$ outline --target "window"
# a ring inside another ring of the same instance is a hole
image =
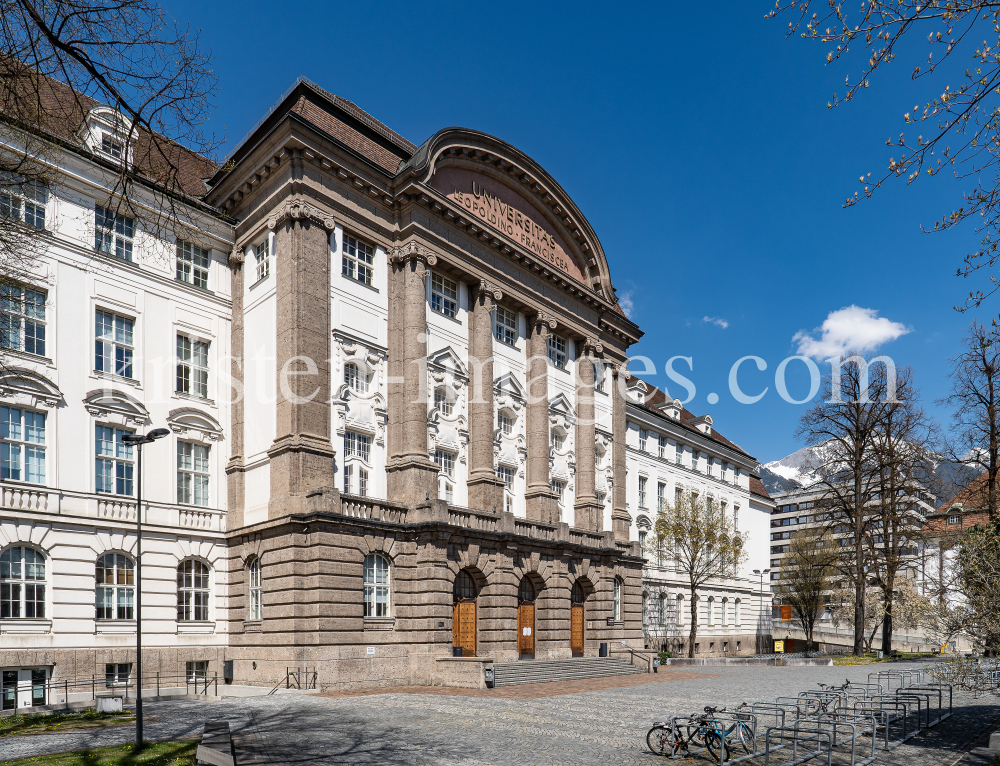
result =
[[[642,594],[642,601],[641,605],[642,611],[642,620],[644,624],[652,621],[651,618],[647,619],[648,598],[648,594],[644,591]]]
[[[453,413],[454,409],[454,400],[449,394],[446,388],[441,387],[434,390],[434,406],[442,415],[450,417]]]
[[[518,337],[517,326],[517,314],[509,310],[502,307],[497,307],[495,316],[494,333],[497,340],[510,346],[514,346]]]
[[[106,154],[115,159],[122,160],[124,153],[124,142],[108,133],[103,132],[101,142],[101,151]]]
[[[344,475],[343,492],[346,494],[353,494],[354,465],[350,464],[344,466]]]
[[[548,350],[548,357],[552,365],[559,369],[565,369],[567,362],[567,343],[565,339],[559,336],[553,334],[549,334],[547,342]]]
[[[209,570],[207,565],[200,561],[191,559],[181,563],[177,571],[177,620],[182,622],[191,621],[207,621],[209,617],[208,605],[209,601]]]
[[[739,484],[740,481],[741,471],[738,467],[734,469],[734,478],[733,480],[734,484]]]
[[[374,247],[349,235],[345,234],[343,240],[342,274],[351,279],[370,286],[373,278],[373,261]]]
[[[366,469],[359,467],[358,472],[358,495],[364,497],[368,496],[368,472]]]
[[[557,503],[561,506],[564,502],[564,495],[566,486],[566,482],[553,479],[550,483],[551,490],[557,497]]]
[[[187,683],[204,683],[207,681],[208,661],[188,661],[186,664],[186,677]]]
[[[380,554],[370,554],[364,559],[363,578],[364,618],[390,618],[389,586],[390,568],[388,560]]]
[[[371,436],[366,435],[346,430],[344,439],[345,445],[345,457],[357,457],[367,462],[369,461],[371,442]]]
[[[262,598],[261,575],[261,566],[259,557],[254,557],[250,562],[248,566],[248,614],[247,619],[251,621],[260,621],[262,618]]]
[[[210,260],[209,251],[187,242],[178,240],[176,246],[176,279],[204,289],[208,289],[208,279]]]
[[[208,356],[209,342],[193,341],[183,336],[178,335],[176,340],[177,350],[176,381],[176,392],[208,399]]]
[[[106,685],[108,687],[127,685],[130,683],[131,671],[132,667],[131,663],[106,663],[105,667]]]
[[[683,445],[677,442],[676,448],[676,452],[675,461],[677,465],[681,465],[682,461],[683,453]]]
[[[723,627],[727,626],[728,616],[728,598],[723,598],[721,602],[721,624]]]
[[[268,238],[266,238],[254,248],[255,252],[256,268],[256,276],[257,282],[269,276],[270,251]]]
[[[439,492],[439,498],[449,503],[453,503],[453,484],[446,480],[442,482]]]
[[[455,457],[454,453],[442,450],[436,450],[434,454],[434,462],[438,465],[440,472],[449,477],[454,477],[454,461]]]
[[[682,502],[682,489],[676,486],[675,491],[675,498],[674,503],[675,507],[680,507]]]
[[[740,506],[735,504],[733,512],[733,520],[734,528],[738,530],[739,526],[739,522]]]
[[[733,613],[734,626],[740,626],[740,614],[741,600],[737,598],[734,602]],[[741,643],[737,642],[737,651],[739,651]]]
[[[714,616],[715,606],[714,597],[709,597],[706,604],[707,626],[712,627],[714,624]]]
[[[643,509],[647,507],[646,487],[648,478],[640,476],[638,479],[638,507]]]
[[[95,492],[130,496],[133,492],[133,446],[124,442],[123,437],[131,431],[101,425],[97,425],[95,443],[96,464]]]
[[[49,193],[47,187],[42,183],[35,180],[26,180],[21,182],[6,183],[6,190],[0,193],[0,216],[22,221],[29,226],[40,228],[45,228],[46,216],[46,209]]]
[[[960,515],[951,515],[948,519],[948,525],[955,525],[960,524],[961,520]]]
[[[514,474],[514,469],[507,466],[497,466],[496,473],[497,477],[503,481],[508,490],[512,489]]]
[[[190,504],[204,506],[209,505],[209,447],[202,445],[185,442],[177,442],[177,502],[183,504]]]
[[[503,434],[508,436],[512,434],[513,432],[514,419],[508,415],[502,412],[499,412],[497,417],[498,423],[498,428]]]
[[[133,378],[132,367],[134,350],[133,341],[134,320],[97,309],[95,323],[95,371],[104,372],[127,378]]]
[[[618,622],[622,621],[622,582],[620,578],[615,577],[613,583],[613,617],[614,621]]]
[[[641,528],[638,532],[638,541],[641,549],[645,551],[645,543],[647,536],[647,530]]]
[[[129,557],[118,553],[109,553],[98,558],[96,564],[96,620],[133,620],[135,616],[133,608],[134,592],[134,563]]]
[[[361,371],[356,363],[351,362],[345,365],[344,378],[344,383],[353,391],[357,393],[363,393],[367,392],[367,376]]]
[[[666,485],[661,482],[657,484],[657,511],[662,512],[666,510],[666,499],[665,501]]]
[[[104,252],[126,261],[132,262],[133,246],[133,239],[135,231],[134,219],[117,213],[98,204],[95,208],[95,249],[100,252]]]
[[[7,549],[0,554],[0,619],[45,619],[45,562],[43,554],[32,548],[16,546]]]
[[[554,430],[550,431],[550,444],[551,448],[557,451],[563,450],[565,443],[565,435]]]
[[[720,477],[722,481],[726,481],[728,476],[729,468],[729,464],[724,462],[721,466],[721,470]]]
[[[45,292],[9,284],[0,286],[0,344],[4,348],[20,351],[44,357],[46,349],[46,314],[45,310],[46,298]]]
[[[446,316],[454,318],[457,312],[458,288],[457,283],[434,272],[432,276],[432,287],[431,306],[433,310]]]
[[[599,362],[595,361],[594,367],[595,375],[595,392],[606,393],[605,384],[606,372],[604,366]]]
[[[45,462],[45,425],[46,417],[44,413],[3,406],[0,411],[0,479],[22,481],[44,484],[46,479]]]
[[[696,450],[692,452],[692,459],[691,468],[695,471],[699,471],[700,452]]]
[[[657,445],[658,457],[662,459],[666,457],[667,439],[663,436],[658,434],[657,439]]]
[[[714,469],[715,461],[713,456],[707,456],[707,472],[710,476],[714,475]]]
[[[645,452],[647,451],[648,437],[648,431],[645,429],[639,429],[639,450]]]

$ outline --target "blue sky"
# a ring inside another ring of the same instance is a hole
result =
[[[804,406],[787,403],[776,392],[774,373],[781,360],[797,351],[801,331],[822,342],[820,328],[831,313],[852,305],[878,313],[836,314],[897,336],[881,348],[900,364],[912,365],[927,408],[945,424],[949,414],[933,402],[947,392],[948,361],[973,316],[951,309],[973,285],[952,275],[977,238],[971,226],[946,234],[923,235],[919,229],[956,204],[961,185],[949,178],[885,186],[876,198],[849,210],[841,207],[862,172],[882,173],[891,153],[883,142],[903,130],[902,114],[928,97],[926,86],[910,83],[908,61],[878,77],[861,99],[831,111],[825,104],[854,66],[824,66],[826,48],[784,35],[787,19],[765,20],[767,1],[732,3],[725,14],[708,14],[700,4],[364,3],[214,3],[168,2],[167,9],[180,21],[198,27],[215,58],[220,88],[211,127],[226,134],[230,151],[301,74],[355,103],[418,145],[446,125],[470,127],[499,136],[537,159],[573,197],[602,240],[619,294],[646,335],[633,352],[652,358],[658,373],[646,378],[684,399],[686,391],[663,376],[664,364],[672,356],[693,357],[693,373],[680,361],[674,366],[697,385],[691,411],[712,414],[717,429],[765,463],[800,448],[793,435]],[[756,404],[740,404],[730,395],[727,381],[733,362],[746,355],[761,356],[769,368],[759,373],[751,361],[741,368],[740,382],[747,393],[769,392]],[[790,396],[802,399],[810,388],[805,365],[792,361],[786,370]],[[997,314],[999,299],[977,312],[986,323]]]

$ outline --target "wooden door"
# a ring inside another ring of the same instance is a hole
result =
[[[453,610],[453,646],[461,646],[463,650],[463,656],[476,656],[476,601],[464,601],[454,604]]]
[[[534,604],[528,603],[526,604],[521,604],[518,609],[518,650],[520,655],[534,655],[535,651],[534,619],[535,613],[535,609]]]
[[[571,650],[573,654],[584,654],[584,606],[580,604],[574,604],[571,608]]]

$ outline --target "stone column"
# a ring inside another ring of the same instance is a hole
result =
[[[594,394],[595,375],[593,354],[603,352],[602,344],[592,337],[577,343],[581,351],[578,355],[576,363],[577,371],[576,380],[575,405],[577,417],[575,438],[576,452],[576,492],[574,509],[575,527],[596,532],[603,532],[603,505],[598,503],[596,495],[596,467],[595,458],[596,432]]]
[[[500,512],[504,510],[504,483],[496,475],[494,463],[494,436],[495,432],[493,352],[493,313],[503,293],[497,288],[482,279],[474,294],[469,320],[469,356],[468,363],[470,378],[468,413],[469,421],[469,456],[468,503],[471,508]]]
[[[230,407],[231,433],[229,442],[230,454],[226,468],[227,480],[227,530],[238,529],[244,525],[245,496],[244,452],[244,434],[245,408],[243,397],[237,397]],[[243,358],[245,353],[243,304],[244,282],[244,248],[233,249],[230,256],[232,308],[230,376],[241,384],[244,380]]]
[[[396,453],[387,464],[388,495],[390,499],[412,505],[436,498],[438,469],[428,456],[428,424],[426,304],[425,280],[430,275],[426,267],[436,264],[436,258],[412,242],[395,250],[389,258],[395,282],[392,301],[389,307],[389,331],[398,333],[395,346],[399,351],[399,366],[394,368],[398,377],[390,380],[390,414],[398,438],[394,439]]]
[[[268,452],[270,460],[270,488],[269,519],[303,511],[308,490],[331,485],[334,453],[331,441],[330,371],[331,341],[330,257],[328,233],[334,226],[333,219],[303,200],[294,199],[286,202],[268,221],[268,227],[275,232],[274,270],[276,282],[276,368],[277,374],[276,437]]]
[[[628,541],[631,522],[631,518],[626,509],[627,498],[626,465],[626,432],[627,428],[625,392],[627,381],[631,376],[622,365],[614,365],[613,369],[614,379],[611,393],[612,399],[612,430],[613,434],[612,455],[613,481],[612,530],[616,541]]]
[[[556,328],[556,319],[539,311],[530,322],[530,332],[528,342],[527,378],[528,384],[526,414],[527,458],[526,518],[551,524],[558,520],[557,496],[551,491],[549,469],[550,436],[549,419],[549,404],[547,374],[548,368],[548,343],[549,331]]]

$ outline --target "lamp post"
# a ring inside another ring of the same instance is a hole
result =
[[[762,651],[761,643],[763,616],[763,577],[771,571],[768,567],[762,570],[756,569],[752,570],[754,574],[759,576],[760,584],[760,606],[758,624],[758,651]]]
[[[141,548],[142,520],[141,506],[142,498],[142,445],[150,443],[169,434],[169,430],[164,428],[155,429],[144,435],[134,434],[125,434],[121,440],[126,444],[135,446],[137,450],[137,475],[136,494],[137,498],[135,575],[136,579],[136,645],[137,649],[136,664],[136,750],[141,749],[143,741],[142,680],[141,639]]]

